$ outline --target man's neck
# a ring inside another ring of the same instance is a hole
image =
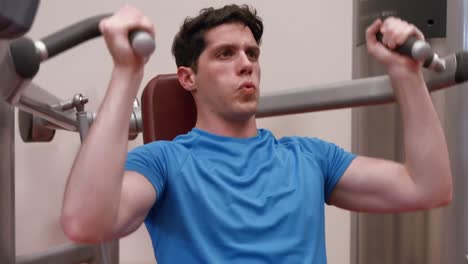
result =
[[[204,118],[198,115],[196,125],[195,127],[201,129],[210,133],[222,136],[238,138],[244,138],[253,137],[257,135],[257,126],[255,116],[252,116],[245,120],[228,120],[218,117]]]

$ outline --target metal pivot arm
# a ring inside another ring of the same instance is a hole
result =
[[[2,86],[0,89],[0,96],[13,105],[17,104],[20,99],[23,90],[27,88],[28,80],[32,79],[37,73],[41,62],[72,48],[75,46],[100,35],[99,27],[99,23],[108,14],[95,16],[74,24],[48,36],[38,41],[34,41],[28,38],[20,38],[10,43],[8,52],[0,57],[0,67],[2,70],[0,73],[0,81],[2,81]],[[134,50],[139,54],[143,56],[148,56],[155,50],[155,44],[151,35],[146,32],[136,30],[130,34],[129,39]]]
[[[88,103],[88,98],[76,93],[71,99],[62,101],[39,87],[34,87],[34,89],[26,90],[23,95],[18,106],[20,109],[18,117],[19,128],[20,134],[24,142],[48,142],[52,140],[55,134],[55,129],[62,129],[86,134],[89,126],[91,126],[96,118],[96,114],[92,112],[88,112],[84,111],[84,104]],[[141,111],[138,101],[135,100],[132,114],[129,121],[129,140],[134,140],[143,130]]]
[[[104,14],[102,15],[98,15],[84,20],[65,28],[38,41],[36,41],[36,45],[43,61],[86,41],[101,35],[99,28],[99,24],[101,20],[111,15],[109,14]],[[137,30],[130,33],[129,40],[135,52],[143,56],[148,56],[155,50],[155,44],[151,34]]]
[[[52,106],[60,101],[54,96],[31,83],[31,79],[38,73],[41,62],[90,39],[99,36],[100,32],[98,26],[100,21],[110,15],[99,15],[84,20],[48,36],[39,41],[33,41],[27,38],[21,38],[14,41],[8,45],[8,41],[0,41],[0,84],[0,98],[26,112],[41,118],[40,122],[47,125],[74,131],[78,131],[78,125],[74,113],[70,111],[62,111]],[[148,33],[136,30],[130,33],[129,39],[135,51],[143,56],[147,56],[153,52],[155,48],[155,44],[152,36]],[[139,115],[135,113],[129,127],[138,129],[140,127],[138,119]],[[91,113],[90,120],[94,119]],[[31,120],[36,120],[36,118],[31,118]],[[135,137],[134,132],[131,137]]]
[[[379,77],[366,78],[332,84],[324,86],[308,87],[292,89],[287,91],[267,94],[260,98],[259,107],[256,117],[266,117],[290,114],[302,113],[316,111],[354,107],[387,103],[395,100],[393,92],[388,76],[377,76]],[[458,83],[464,82],[468,80],[468,53],[464,52],[445,57],[446,69],[442,72],[424,71],[424,77],[425,81],[430,91],[446,88]]]
[[[64,109],[59,108],[61,100],[40,87],[32,83],[29,88],[25,90],[16,105],[21,110],[25,112],[30,113],[37,117],[43,119],[42,123],[47,125],[52,124],[49,128],[60,128],[71,131],[78,131],[78,126],[75,113],[72,108]]]

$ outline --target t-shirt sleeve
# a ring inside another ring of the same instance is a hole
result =
[[[327,166],[324,169],[325,184],[324,189],[325,201],[328,203],[329,198],[335,187],[346,170],[349,166],[352,161],[356,156],[356,154],[351,153],[336,145],[332,143],[327,142],[323,142],[326,151],[324,152]]]
[[[306,141],[308,151],[311,151],[313,155],[316,159],[320,166],[322,172],[324,187],[324,200],[328,203],[329,198],[335,187],[346,170],[349,166],[352,161],[357,155],[345,150],[341,147],[329,142],[315,138]]]
[[[156,190],[157,198],[160,197],[164,190],[167,174],[167,165],[165,161],[165,157],[163,151],[163,146],[159,144],[151,143],[147,145],[140,146],[132,150],[128,153],[127,158],[125,165],[125,171],[134,171],[141,174],[147,178]]]

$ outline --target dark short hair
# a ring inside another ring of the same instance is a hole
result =
[[[219,9],[209,8],[202,9],[199,15],[193,18],[187,17],[181,27],[174,39],[172,47],[172,52],[175,58],[177,67],[185,66],[186,67],[191,67],[196,73],[198,58],[206,47],[206,43],[204,38],[205,32],[219,25],[229,23],[242,23],[250,29],[257,43],[260,44],[263,31],[263,24],[261,18],[257,16],[256,10],[246,5],[227,5]]]

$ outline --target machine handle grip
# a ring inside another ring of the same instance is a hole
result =
[[[432,49],[428,43],[424,41],[419,39],[415,36],[411,36],[402,44],[393,50],[401,54],[406,55],[418,61],[424,62],[424,64],[429,63],[428,60],[432,60],[434,53]],[[381,32],[378,32],[376,36],[378,41],[382,43],[382,38],[383,36]]]
[[[58,54],[86,41],[101,35],[99,28],[99,24],[102,19],[110,16],[110,14],[104,14],[91,17],[71,25],[63,29],[41,39],[44,44],[47,51],[47,58],[50,58]],[[149,33],[143,31],[137,30],[130,32],[129,40],[135,52],[141,56],[148,57],[155,49],[155,43],[153,38]]]
[[[429,44],[423,40],[418,39],[416,36],[410,36],[403,44],[395,48],[394,51],[407,56],[423,63],[423,67],[433,70],[437,72],[441,72],[445,71],[446,67],[445,61],[442,59],[434,52]],[[382,38],[383,36],[381,32],[378,32],[376,35],[377,40],[382,43]]]

